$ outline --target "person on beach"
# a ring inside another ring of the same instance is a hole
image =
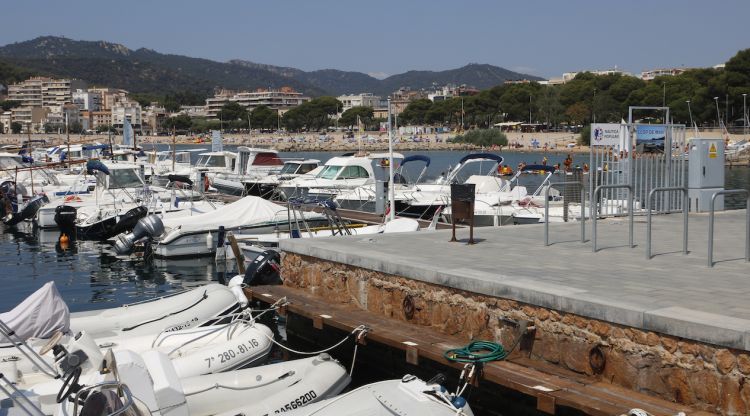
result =
[[[572,158],[570,154],[569,153],[563,163],[565,167],[565,171],[570,171],[571,167],[571,166],[573,162]]]

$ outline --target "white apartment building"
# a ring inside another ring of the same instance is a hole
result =
[[[120,101],[115,103],[111,110],[111,125],[116,128],[121,129],[124,125],[124,121],[127,119],[136,131],[142,127],[142,110],[139,103],[132,101]]]
[[[342,95],[336,98],[343,103],[343,107],[342,108],[342,112],[354,107],[367,107],[378,108],[383,106],[381,96],[376,96],[371,93],[360,93],[362,94]]]
[[[0,133],[5,134],[7,134],[11,132],[11,124],[12,120],[11,111],[0,112],[0,124],[2,124],[2,128],[0,129]]]
[[[180,107],[179,114],[183,114],[187,115],[192,118],[195,117],[205,117],[208,115],[207,111],[206,106],[188,106],[184,105]]]
[[[310,100],[310,98],[287,87],[276,90],[264,90],[260,89],[253,92],[244,91],[238,92],[223,90],[218,94],[213,97],[206,99],[206,111],[209,118],[217,118],[220,110],[226,102],[236,102],[245,107],[250,111],[259,106],[266,106],[275,110],[286,110],[290,108],[298,106],[305,102]]]
[[[80,107],[81,110],[95,111],[99,111],[102,106],[102,97],[101,92],[94,90],[89,91],[81,89],[77,89],[76,91],[72,93],[72,102]]]
[[[119,101],[128,101],[128,93],[126,90],[111,88],[89,88],[88,91],[90,93],[99,94],[100,98],[100,106],[99,110],[111,110]],[[96,109],[91,111],[97,111]]]
[[[21,102],[22,106],[33,107],[45,107],[52,111],[58,111],[64,104],[72,102],[71,86],[75,83],[81,84],[81,81],[73,81],[66,79],[55,79],[44,77],[34,77],[17,84],[10,85],[8,88],[8,99]]]

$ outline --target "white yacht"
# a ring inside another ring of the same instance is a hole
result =
[[[244,147],[243,145],[237,148],[237,162],[231,172],[224,171],[212,172],[209,176],[212,186],[220,192],[233,195],[241,195],[245,194],[245,181],[257,180],[278,172],[282,169],[283,163],[276,150]]]
[[[321,161],[316,159],[296,159],[285,161],[283,166],[277,174],[273,174],[258,178],[249,178],[242,180],[246,195],[259,196],[268,199],[274,199],[275,194],[278,186],[281,182],[288,181],[300,177],[312,178],[322,170]]]
[[[329,199],[334,197],[343,192],[368,184],[374,184],[376,180],[387,181],[389,177],[389,167],[390,161],[388,153],[372,153],[364,156],[344,156],[332,158],[326,162],[322,170],[314,177],[305,176],[282,182],[278,186],[280,196],[285,199],[294,198]],[[393,153],[393,160],[396,165],[405,158],[401,153]]]

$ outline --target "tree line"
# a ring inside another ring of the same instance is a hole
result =
[[[675,123],[690,124],[690,108],[693,121],[700,126],[718,125],[717,104],[723,122],[729,125],[742,123],[744,100],[743,94],[750,94],[750,48],[739,52],[727,62],[724,69],[690,69],[676,76],[662,76],[648,82],[635,77],[617,74],[609,75],[595,75],[588,72],[578,73],[573,80],[561,85],[543,85],[535,82],[501,85],[481,92],[475,96],[459,97],[435,102],[425,99],[412,101],[399,116],[399,124],[461,125],[463,115],[464,128],[478,127],[486,128],[496,123],[506,121],[517,121],[535,123],[545,123],[549,126],[572,125],[583,125],[593,122],[616,122],[628,118],[628,106],[670,106],[670,116]]]

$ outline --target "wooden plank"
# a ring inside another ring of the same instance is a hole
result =
[[[536,398],[539,410],[553,415],[558,407],[570,407],[588,414],[606,416],[622,414],[635,407],[642,408],[654,415],[672,416],[680,411],[693,415],[697,413],[688,407],[603,382],[593,377],[577,374],[547,363],[521,357],[484,364],[483,381],[493,383]],[[422,360],[430,360],[443,365],[459,369],[464,365],[444,359],[443,352],[447,349],[463,345],[467,342],[459,338],[438,333],[430,329],[405,322],[376,315],[350,304],[333,304],[301,290],[282,286],[264,286],[245,289],[249,298],[271,303],[283,297],[290,302],[286,307],[287,312],[311,319],[315,328],[322,328],[326,326],[348,332],[360,325],[368,326],[367,341],[382,344],[405,352],[407,362],[416,365]]]

